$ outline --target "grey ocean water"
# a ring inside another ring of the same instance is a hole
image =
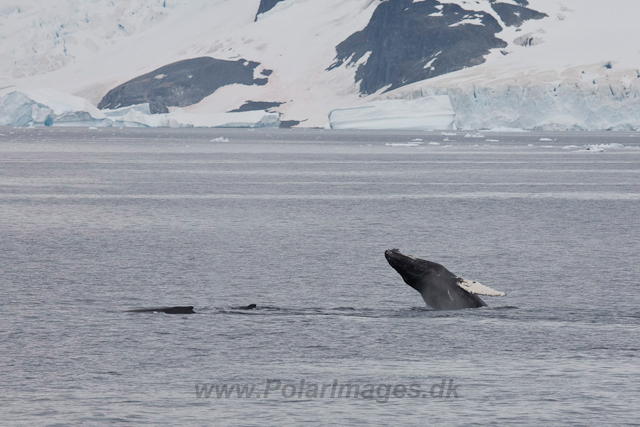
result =
[[[109,424],[258,425],[638,425],[640,414],[640,257],[640,133],[550,133],[488,134],[475,138],[430,132],[341,132],[322,130],[249,130],[28,129],[0,128],[0,422],[4,425],[105,425]],[[489,308],[443,312],[428,310],[421,299],[384,260],[384,249],[395,248],[442,264],[455,273],[509,294],[503,298],[483,297]],[[374,391],[357,397],[313,396],[312,387],[335,383]],[[198,314],[180,315],[122,312],[127,309],[192,304]],[[215,387],[256,385],[253,397],[217,398]],[[254,312],[236,309],[253,302],[260,308]],[[610,144],[601,151],[585,147],[594,144]],[[211,142],[221,136],[229,142]],[[421,144],[406,144],[419,137]]]

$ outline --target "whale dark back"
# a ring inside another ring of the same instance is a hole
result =
[[[191,314],[195,313],[192,306],[177,306],[175,307],[169,307],[149,308],[141,309],[127,310],[127,312],[160,312],[168,314]]]
[[[385,256],[390,264],[402,277],[406,283],[421,294],[426,304],[437,310],[450,310],[482,307],[487,305],[477,295],[467,292],[458,285],[458,277],[452,273],[440,264],[403,254],[397,249],[385,251]]]

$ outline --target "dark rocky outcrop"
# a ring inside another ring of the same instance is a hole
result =
[[[261,0],[260,3],[256,16],[255,20],[257,21],[258,15],[259,15],[270,10],[278,3],[284,0]]]
[[[103,109],[108,108],[113,109],[138,104],[149,103],[151,113],[167,113],[169,106],[183,107],[197,103],[223,86],[232,84],[257,85],[267,84],[268,78],[254,78],[254,70],[260,64],[242,59],[235,61],[220,60],[208,57],[201,57],[177,62],[165,66],[146,74],[133,79],[109,91],[99,103],[98,108]]]
[[[436,0],[426,0],[415,3],[411,0],[389,0],[382,3],[376,8],[368,25],[362,31],[354,33],[336,48],[336,59],[329,70],[346,63],[356,65],[370,51],[367,61],[359,64],[356,72],[355,81],[360,81],[360,93],[370,94],[386,87],[391,90],[401,86],[483,63],[490,49],[507,47],[507,43],[495,36],[503,28],[492,15],[482,12],[464,9],[456,4],[442,4]],[[522,19],[538,19],[547,15],[522,7],[529,3],[525,0],[518,0],[519,6],[512,5],[503,11],[509,22],[515,22],[511,17],[520,13]],[[494,3],[498,10],[503,10],[502,3]]]
[[[280,122],[280,126],[278,126],[282,129],[290,129],[294,127],[295,126],[299,125],[302,121],[294,120],[286,120]]]
[[[254,101],[246,101],[243,105],[236,109],[229,111],[230,112],[241,112],[250,111],[263,110],[271,112],[273,111],[272,109],[279,106],[283,104],[282,102],[276,102]]]
[[[547,14],[536,11],[532,9],[521,6],[498,2],[494,2],[491,6],[498,15],[505,25],[519,27],[524,22],[532,19],[536,20],[544,18],[548,16]]]

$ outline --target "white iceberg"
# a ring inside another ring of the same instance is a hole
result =
[[[11,126],[51,125],[55,124],[74,125],[82,122],[87,126],[104,125],[106,118],[105,114],[85,99],[52,89],[38,89],[25,91],[14,91],[0,98],[0,125]]]
[[[330,128],[335,129],[395,129],[418,130],[453,129],[455,118],[455,113],[447,95],[441,95],[410,100],[398,99],[390,99],[370,102],[356,107],[337,109],[332,110],[329,114]]]
[[[410,142],[408,143],[388,143],[384,144],[387,146],[398,147],[418,147],[422,144],[420,143],[414,143]]]
[[[35,89],[37,90],[14,91],[0,98],[0,125],[9,126],[43,126],[146,127],[236,127],[245,128],[268,127],[280,127],[280,117],[278,113],[270,113],[263,110],[232,113],[189,113],[179,108],[167,114],[151,114],[148,104],[135,105],[112,110],[100,110],[85,99],[52,89]]]
[[[147,103],[122,109],[124,114],[118,115],[110,115],[109,117],[113,122],[112,126],[125,127],[163,127],[178,128],[191,127],[212,128],[216,127],[233,128],[246,128],[279,127],[280,123],[279,113],[271,113],[261,110],[231,113],[188,113],[181,109],[165,114],[148,114],[149,107]],[[106,115],[113,114],[108,110],[104,110]]]
[[[488,129],[485,131],[490,132],[512,133],[518,133],[527,132],[529,131],[520,128],[500,127],[493,127],[495,128]]]

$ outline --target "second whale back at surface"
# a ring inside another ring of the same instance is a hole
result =
[[[194,314],[193,306],[176,306],[174,307],[167,307],[149,308],[139,309],[127,310],[127,312],[137,312],[141,313],[150,312],[160,312],[168,314]]]

